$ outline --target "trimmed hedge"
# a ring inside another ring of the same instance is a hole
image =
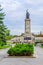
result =
[[[34,54],[34,45],[32,44],[16,44],[15,46],[10,48],[7,53],[11,56],[30,56]]]

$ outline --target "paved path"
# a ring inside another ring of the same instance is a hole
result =
[[[0,61],[6,57],[8,56],[7,51],[9,50],[7,49],[1,49],[0,52]]]
[[[6,51],[7,53],[7,49],[0,51],[0,58],[3,57],[2,61],[1,59],[0,61],[0,65],[43,65],[43,49],[39,48],[40,47],[35,47],[35,52],[36,58],[3,58],[8,55],[7,54]]]

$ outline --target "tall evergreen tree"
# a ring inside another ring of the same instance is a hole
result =
[[[2,45],[6,44],[6,39],[5,41],[6,32],[5,34],[6,27],[5,27],[3,22],[5,14],[2,12],[4,10],[1,8],[1,4],[0,6],[0,45]]]

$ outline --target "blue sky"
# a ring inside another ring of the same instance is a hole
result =
[[[41,31],[43,32],[43,0],[0,0],[0,4],[1,4],[3,8],[3,12],[4,11],[6,15],[4,21],[4,23],[8,28],[9,29],[11,34],[15,35],[16,34],[20,34],[24,32],[24,26],[25,28],[24,23],[26,12],[27,8],[29,10],[31,22],[31,32],[37,33]]]

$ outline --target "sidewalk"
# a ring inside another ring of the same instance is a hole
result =
[[[43,49],[39,48],[40,47],[35,47],[35,52],[36,58],[15,58],[17,57],[13,58],[4,58],[0,61],[0,65],[43,65]]]

